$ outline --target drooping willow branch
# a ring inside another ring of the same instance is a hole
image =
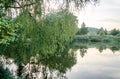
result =
[[[22,8],[30,6],[36,4],[38,2],[34,2],[29,4],[22,5],[18,2],[16,0],[16,3],[20,6],[16,7],[18,6],[9,6],[9,8]]]

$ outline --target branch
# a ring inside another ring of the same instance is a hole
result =
[[[20,7],[13,6],[9,6],[9,8],[22,8],[30,6],[36,4],[38,2],[34,2],[29,4],[21,5],[19,2],[15,1],[19,6]]]

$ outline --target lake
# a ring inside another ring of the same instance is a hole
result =
[[[120,79],[120,50],[114,46],[106,47],[105,46],[101,47],[97,46],[99,47],[92,46],[94,47],[83,45],[76,48],[70,48],[68,53],[68,50],[65,50],[67,51],[61,53],[57,53],[54,55],[45,56],[38,54],[30,56],[27,54],[18,54],[16,55],[15,53],[5,54],[1,55],[1,61],[4,67],[9,68],[12,73],[15,77],[19,76],[23,76],[26,79]],[[30,58],[30,59],[27,58],[31,57]]]
[[[84,57],[81,57],[80,54],[81,53],[79,48],[75,53],[77,54],[77,62],[66,74],[68,78],[69,79],[120,79],[120,51],[116,51],[114,52],[109,49],[104,50],[100,53],[98,49],[94,48],[88,48]]]

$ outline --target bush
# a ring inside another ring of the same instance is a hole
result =
[[[89,36],[89,41],[92,42],[101,42],[101,37],[97,36]]]
[[[89,39],[87,35],[82,35],[84,36],[80,35],[76,35],[74,38],[73,42],[89,42]]]

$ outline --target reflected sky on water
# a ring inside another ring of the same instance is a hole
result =
[[[26,54],[16,54],[21,56],[18,56],[14,55],[14,53],[10,53],[10,55],[7,53],[5,53],[2,58],[2,55],[0,61],[3,61],[3,67],[7,67],[7,65],[10,71],[11,71],[13,75],[18,75],[18,73],[24,74],[25,73],[28,71],[30,71],[30,73],[36,73],[41,72],[33,79],[50,79],[48,78],[55,79],[120,79],[120,51],[118,45],[117,47],[113,46],[112,47],[99,49],[101,47],[88,47],[85,45],[79,47],[74,49],[74,48],[66,50],[65,52],[61,52],[54,55],[50,55],[46,57],[47,56],[41,55],[31,56],[31,58],[30,57],[23,58],[25,56],[29,56]],[[34,62],[30,63],[26,61],[28,61],[32,60],[31,59],[36,60],[39,61],[36,63]],[[32,79],[33,76],[28,73],[23,76],[25,77],[28,75],[30,75]],[[12,62],[9,59],[10,58],[13,58],[14,61]],[[23,66],[23,67],[20,72],[19,70],[21,66]],[[25,62],[27,63],[28,64],[24,64]],[[16,62],[19,60],[20,62]],[[8,59],[7,60],[6,58],[8,57]],[[28,60],[25,59],[29,58]],[[43,75],[40,77],[38,76]],[[69,51],[69,52],[66,51],[70,50]],[[26,62],[22,61],[25,60],[25,61]],[[22,65],[23,64],[25,65],[24,66]],[[31,67],[30,69],[28,68]],[[20,58],[18,57],[22,57]],[[21,64],[19,63],[21,62]],[[10,63],[14,63],[12,64]],[[25,79],[27,79],[26,77]],[[28,79],[30,79],[29,77]]]
[[[74,65],[66,74],[68,78],[69,79],[120,79],[120,51],[117,51],[113,53],[110,49],[108,49],[104,50],[100,53],[98,49],[94,48],[88,48],[84,57],[81,57],[80,54],[80,49],[79,49],[75,52],[77,55],[77,64]]]

